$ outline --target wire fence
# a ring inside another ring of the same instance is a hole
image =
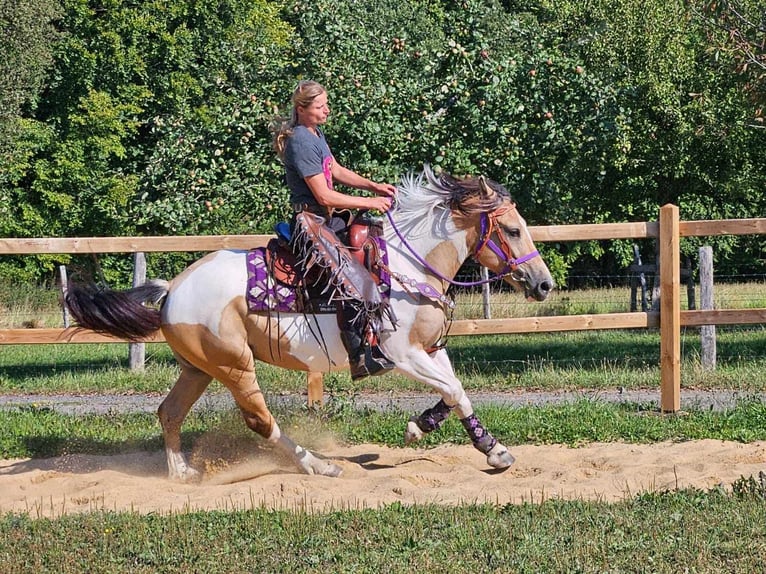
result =
[[[451,289],[450,293],[456,303],[455,318],[466,319],[486,318],[487,312],[494,318],[506,318],[563,315],[631,312],[630,274],[608,276],[586,275],[572,275],[565,285],[557,286],[545,302],[527,302],[522,294],[514,292],[510,285],[499,281],[490,284],[488,298],[484,297],[482,287]],[[64,319],[63,309],[60,304],[60,290],[56,285],[21,289],[17,286],[0,286],[0,328],[62,327]],[[715,309],[741,309],[766,307],[766,274],[740,274],[715,277],[714,304]],[[475,271],[471,269],[458,275],[459,281],[473,281],[479,279],[478,266]],[[592,283],[601,282],[604,287],[576,288],[585,281]],[[682,309],[690,308],[686,299],[682,294]],[[695,286],[695,300],[699,301],[699,286]],[[648,278],[650,306],[652,278]],[[487,310],[485,300],[489,301]]]
[[[606,371],[613,369],[656,369],[658,364],[659,333],[657,329],[632,330],[629,335],[605,331],[538,333],[531,335],[490,336],[506,347],[501,351],[481,352],[488,344],[486,335],[479,345],[470,341],[450,340],[449,351],[456,368],[464,372],[511,374],[549,369],[578,369]],[[558,287],[545,302],[529,302],[503,282],[492,283],[489,289],[489,311],[481,288],[457,289],[452,294],[456,303],[454,318],[459,319],[481,319],[490,314],[492,318],[505,318],[630,312],[631,308],[630,274],[608,276],[584,275],[572,276],[566,285]],[[0,329],[64,327],[64,316],[59,301],[58,286],[0,289]],[[766,361],[766,324],[719,326],[718,345],[718,360],[721,365]],[[766,275],[756,274],[715,276],[715,309],[766,308]],[[682,330],[682,356],[685,361],[696,361],[699,355],[699,327],[687,327]],[[125,364],[124,351],[116,358],[89,366],[70,361],[65,353],[51,353],[57,368],[120,366]],[[173,363],[172,356],[162,343],[147,348],[147,364]],[[461,270],[460,280],[470,281],[479,278],[479,267]],[[569,286],[598,283],[608,286],[582,289]]]

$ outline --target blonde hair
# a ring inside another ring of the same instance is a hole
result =
[[[292,104],[291,114],[289,118],[281,117],[275,118],[270,127],[273,137],[272,146],[280,158],[283,159],[287,139],[291,136],[296,125],[298,125],[298,118],[297,107],[307,107],[317,97],[326,92],[325,88],[317,82],[312,80],[302,80],[297,85],[293,92],[291,100]]]

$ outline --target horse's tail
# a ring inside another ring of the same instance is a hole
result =
[[[65,302],[71,314],[79,326],[101,333],[106,333],[119,338],[135,341],[143,339],[161,327],[161,313],[157,308],[144,305],[145,301],[157,305],[168,293],[169,285],[166,281],[154,280],[145,284],[126,291],[115,291],[93,285],[84,285],[70,284],[65,295]]]

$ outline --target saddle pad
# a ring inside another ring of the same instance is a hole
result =
[[[247,276],[247,287],[246,298],[250,312],[269,311],[299,313],[297,296],[294,288],[275,281],[269,272],[266,260],[266,247],[259,247],[249,251],[246,258]]]
[[[246,257],[247,281],[246,300],[250,312],[265,312],[269,311],[291,313],[335,314],[336,310],[335,302],[325,295],[323,286],[319,286],[301,298],[295,287],[275,279],[269,268],[268,247],[259,247],[249,250]],[[390,294],[391,285],[388,273],[383,269],[379,269],[379,284],[378,288],[383,298],[387,300]],[[372,239],[380,252],[382,261],[387,265],[388,259],[385,241],[380,236]]]

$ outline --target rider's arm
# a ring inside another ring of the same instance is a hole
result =
[[[308,186],[318,203],[328,208],[343,209],[373,209],[385,212],[391,207],[391,201],[387,195],[383,196],[367,197],[354,196],[342,193],[328,188],[326,180],[323,174],[320,173],[315,175],[304,178]],[[340,179],[337,180],[341,183],[355,187],[357,187]],[[374,190],[365,186],[358,188]],[[364,179],[354,173],[359,180]],[[353,173],[349,170],[345,170],[346,172]],[[364,180],[371,184],[368,180]]]
[[[336,161],[332,165],[332,175],[334,180],[344,185],[358,189],[366,190],[377,194],[392,197],[396,194],[396,189],[393,185],[374,182],[357,174],[357,173],[343,166]]]

